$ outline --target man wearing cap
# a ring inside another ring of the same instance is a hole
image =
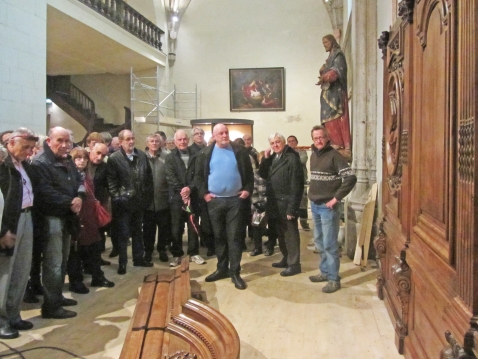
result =
[[[0,339],[12,339],[19,336],[18,330],[27,330],[33,327],[32,322],[21,320],[20,309],[30,272],[33,240],[33,229],[31,211],[33,204],[33,189],[29,174],[31,169],[25,160],[31,155],[38,139],[30,129],[20,128],[12,132],[7,142],[8,156],[0,166],[0,188],[5,198],[5,205],[1,222],[0,233],[0,289]]]

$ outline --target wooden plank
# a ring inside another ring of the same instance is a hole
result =
[[[370,239],[373,222],[375,207],[378,186],[375,182],[372,187],[369,193],[368,199],[365,205],[362,218],[361,227],[357,241],[357,245],[354,258],[354,264],[359,265],[363,268],[367,265],[369,248],[370,244]]]

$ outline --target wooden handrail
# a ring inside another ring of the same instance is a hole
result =
[[[116,24],[151,46],[161,51],[162,47],[161,37],[165,32],[158,27],[129,5],[122,0],[77,0],[79,1],[112,21]]]

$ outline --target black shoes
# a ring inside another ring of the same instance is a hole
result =
[[[288,267],[287,262],[287,260],[284,256],[281,261],[273,263],[272,262],[272,267],[279,268],[286,268]]]
[[[296,275],[301,273],[301,266],[300,264],[296,264],[290,266],[280,273],[280,275],[284,277]]]
[[[102,266],[112,265],[111,264],[111,263],[112,262],[101,259],[100,264]]]
[[[85,286],[83,282],[73,282],[69,284],[69,290],[72,292],[79,294],[85,294],[89,293],[89,289]]]
[[[7,324],[6,325],[0,328],[0,339],[13,339],[18,337],[19,335],[18,331],[10,326],[11,325]]]
[[[117,250],[114,248],[113,248],[109,255],[109,258],[113,258],[118,256],[119,254],[118,250]]]
[[[103,278],[97,279],[93,279],[91,283],[91,287],[102,287],[111,288],[115,286],[115,283],[108,280],[104,277]]]
[[[263,253],[264,253],[264,256],[270,256],[274,254],[274,249],[265,249]]]
[[[205,281],[208,282],[213,282],[221,279],[228,278],[231,276],[228,274],[230,273],[217,270],[215,272],[205,278]]]
[[[159,251],[159,258],[161,262],[168,262],[169,260],[169,258],[166,252],[165,251],[161,251],[160,253]]]
[[[77,313],[73,311],[67,310],[61,307],[54,311],[47,311],[42,309],[41,313],[42,317],[42,318],[49,319],[65,319],[72,318],[77,316]]]
[[[61,306],[73,306],[77,305],[78,302],[75,300],[67,298],[62,298],[61,302]]]
[[[133,263],[133,266],[138,267],[153,267],[154,264],[151,262],[147,262],[147,261],[143,259],[144,260],[138,261]]]
[[[34,294],[32,289],[31,286],[27,286],[26,290],[24,294],[23,301],[25,303],[39,303],[40,301]]]
[[[247,286],[246,285],[244,281],[240,276],[238,273],[235,273],[230,275],[232,281],[237,289],[242,290],[246,289]]]
[[[263,253],[261,249],[254,249],[253,251],[249,253],[249,256],[255,256],[259,255]]]
[[[126,264],[120,264],[117,271],[118,274],[122,275],[126,274]]]
[[[207,255],[209,257],[214,256],[215,254],[215,249],[213,248],[208,248],[206,256]]]
[[[152,262],[152,253],[145,253],[144,256],[144,261],[147,262]]]
[[[29,330],[33,328],[33,324],[31,322],[23,320],[21,320],[11,325],[11,328],[16,329],[14,330],[20,331]]]

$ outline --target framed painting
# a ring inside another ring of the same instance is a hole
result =
[[[285,111],[285,92],[284,67],[278,67],[274,68],[255,68],[229,69],[230,95],[230,111],[234,112],[257,111]]]

